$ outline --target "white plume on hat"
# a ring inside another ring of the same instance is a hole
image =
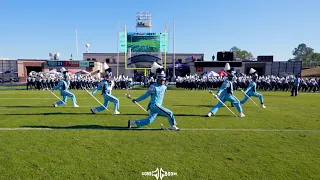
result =
[[[109,69],[109,67],[107,63],[105,62],[104,61],[103,69],[104,71],[108,69]]]
[[[60,71],[62,72],[62,73],[67,71],[63,66]]]
[[[160,68],[160,69],[163,68],[163,67],[158,64],[159,63],[154,62],[151,67],[151,71],[152,73],[156,73],[156,70]]]
[[[226,63],[224,70],[227,71],[231,69],[230,64],[228,63]]]
[[[252,68],[251,68],[249,72],[249,74],[252,74],[256,72],[256,70]]]

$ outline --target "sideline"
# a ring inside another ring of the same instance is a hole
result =
[[[180,131],[235,131],[254,132],[311,132],[320,133],[320,130],[315,130],[307,129],[303,130],[299,129],[235,129],[217,128],[181,128]],[[95,128],[74,128],[74,129],[66,127],[57,127],[53,128],[0,128],[0,131],[35,131],[39,130],[42,131],[42,130],[46,131],[61,130],[129,130],[127,131],[136,130],[162,130],[158,128],[132,128],[130,129],[125,127],[121,128],[122,127],[112,128],[107,128],[109,127],[93,129]]]

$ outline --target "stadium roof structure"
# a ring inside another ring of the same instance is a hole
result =
[[[153,55],[147,54],[141,54],[133,56],[127,60],[129,60],[129,61],[128,65],[132,65],[137,68],[144,67],[151,67],[151,64],[152,66],[153,62],[155,62],[159,63],[161,60],[162,59],[158,57]]]
[[[161,58],[158,57],[153,55],[147,54],[138,54],[140,55],[136,55],[130,58],[129,59],[131,63],[144,62],[154,62],[161,61]]]

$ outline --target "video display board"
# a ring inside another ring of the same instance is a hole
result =
[[[119,45],[119,49],[121,53],[126,52],[128,52],[129,48],[131,48],[131,52],[159,52],[159,48],[162,52],[168,52],[168,33],[127,33],[124,32],[120,33]]]

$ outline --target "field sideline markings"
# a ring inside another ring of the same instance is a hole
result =
[[[37,107],[37,105],[20,105],[22,106],[16,105],[18,106],[11,106],[1,107],[0,105],[0,110],[13,109],[34,108],[40,108],[38,109],[46,108],[46,109],[50,108],[51,105],[50,105],[43,107]],[[288,108],[295,109],[320,109],[320,106],[306,107],[301,107],[283,106],[269,106],[265,109],[284,109]],[[213,108],[214,104],[210,105],[193,105],[175,104],[166,104],[168,105],[164,105],[164,107],[197,107],[208,106],[208,108],[212,106]],[[91,108],[99,106],[97,103],[96,105],[88,106],[83,106],[79,105],[80,107],[74,109],[85,108]],[[71,108],[73,109],[75,107],[69,106],[52,107],[54,106],[51,107],[55,109],[67,108]],[[132,104],[127,104],[125,105],[121,105],[121,107],[133,107],[137,105]],[[243,108],[249,108],[245,106],[244,106]],[[248,107],[251,108],[252,108],[252,106]],[[205,108],[207,107],[202,107]],[[258,109],[257,107],[256,109]]]
[[[199,131],[240,131],[263,132],[320,132],[320,130],[312,130],[308,129],[304,130],[298,129],[236,129],[218,128],[187,128],[185,129],[181,128],[181,130],[197,131],[201,130]]]
[[[179,130],[184,131],[233,131],[256,132],[313,132],[320,133],[320,130],[314,130],[308,129],[304,130],[298,129],[237,129],[217,128],[182,128]],[[97,128],[98,129],[92,128],[77,128],[73,129],[61,127],[57,127],[55,128],[0,128],[0,131],[30,131],[35,130],[33,131],[42,130],[46,130],[50,131],[59,130],[126,130],[130,131],[139,130],[161,130],[158,128],[138,128],[128,129],[124,127],[122,128]]]
[[[45,97],[41,98],[38,97],[38,98],[37,97],[33,98],[22,98],[24,97],[18,98],[1,98],[0,96],[0,99],[14,99],[12,100],[19,99],[24,99],[28,100],[33,99],[56,99],[58,98],[49,98]],[[200,98],[198,97],[191,96],[188,96],[184,97],[164,97],[167,99],[175,99],[186,98],[190,99],[191,98]],[[93,99],[92,97],[88,97],[86,98],[76,98],[79,99]],[[127,97],[122,97],[120,96],[116,98],[122,99],[124,99]],[[101,99],[103,99],[102,96]],[[97,98],[99,98],[98,96]]]
[[[267,106],[267,108],[265,109],[271,108],[269,109],[278,108],[284,108],[301,109],[316,109],[320,108],[320,106],[305,107],[301,107],[283,106]],[[165,108],[165,106],[176,107],[180,107],[178,106],[187,107],[199,107],[208,106],[212,107],[216,104],[208,105],[194,105],[176,104],[166,104],[168,105],[164,105]],[[11,106],[1,107],[0,105],[0,109],[4,109],[21,108],[29,108],[33,107],[35,108],[38,106],[36,105],[19,105],[15,106]],[[88,106],[82,106],[80,104],[78,108],[90,108],[95,107],[100,105],[98,104],[94,104],[96,105]],[[132,107],[137,106],[134,104],[128,104],[124,105],[121,105],[121,107]],[[54,107],[50,103],[49,105],[40,107],[38,107],[39,109],[42,108],[49,108],[52,106],[53,109]],[[55,107],[58,108],[73,108],[73,106],[61,106],[59,107]],[[247,108],[249,107],[243,106],[243,108]],[[250,106],[251,109],[254,106]],[[257,107],[256,109],[258,109]]]

